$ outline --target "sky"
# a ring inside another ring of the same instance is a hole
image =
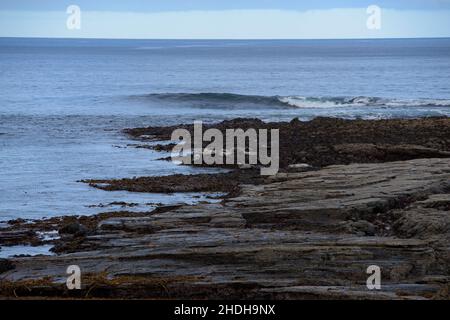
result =
[[[450,37],[450,0],[315,0],[129,0],[38,0],[1,0],[0,5],[0,37],[53,37],[76,38],[122,38],[155,39],[324,39],[369,38]],[[80,15],[75,11],[66,12],[69,5],[76,5],[80,10]],[[375,5],[381,9],[380,13],[366,10],[370,5]],[[375,28],[373,23],[368,26],[367,21],[378,21]]]

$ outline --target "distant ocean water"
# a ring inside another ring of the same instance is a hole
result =
[[[266,120],[287,120],[297,117],[306,120],[319,116],[372,119],[435,116],[450,116],[450,39],[382,40],[317,40],[231,41],[108,40],[24,39],[2,38],[0,42],[0,221],[19,217],[30,218],[70,214],[89,214],[118,208],[94,206],[117,201],[139,203],[135,210],[148,210],[148,203],[169,203],[194,201],[190,195],[156,195],[96,190],[76,181],[88,178],[116,178],[148,175],[198,172],[199,169],[179,167],[167,162],[154,161],[162,156],[152,151],[127,147],[132,141],[119,132],[126,127],[190,123],[195,120],[214,121],[236,117],[259,117]]]

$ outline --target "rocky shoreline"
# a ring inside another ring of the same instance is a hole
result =
[[[275,176],[261,178],[258,170],[229,167],[230,172],[207,175],[126,178],[118,180],[90,180],[84,182],[105,190],[125,190],[137,192],[220,192],[224,194],[220,203],[200,203],[196,205],[161,206],[150,212],[141,213],[127,212],[111,212],[89,217],[62,217],[36,221],[14,220],[0,230],[0,246],[23,244],[31,245],[52,244],[57,255],[0,259],[0,298],[40,297],[95,298],[175,298],[204,299],[218,298],[281,299],[448,299],[450,278],[450,215],[450,118],[366,121],[319,118],[309,122],[265,123],[257,119],[237,119],[209,125],[222,130],[229,128],[280,128],[280,172]],[[150,148],[163,152],[170,150],[162,141],[169,139],[174,127],[151,127],[124,130],[140,143],[134,147]],[[66,267],[78,264],[82,271],[82,290],[70,291],[65,287]],[[377,264],[382,269],[382,290],[369,291],[366,287],[366,267]],[[44,240],[38,232],[47,232],[58,229],[59,239]]]

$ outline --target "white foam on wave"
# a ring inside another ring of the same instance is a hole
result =
[[[292,107],[303,108],[324,108],[335,107],[336,105],[337,104],[332,101],[322,101],[312,98],[303,97],[297,96],[292,96],[288,97],[281,97],[280,96],[279,101],[288,105]]]
[[[375,97],[366,97],[362,96],[356,97],[318,97],[288,96],[286,97],[278,97],[279,101],[292,107],[301,108],[309,108],[313,109],[322,108],[351,107],[450,107],[450,99],[386,99]]]

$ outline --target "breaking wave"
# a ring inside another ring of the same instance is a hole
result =
[[[375,97],[356,96],[354,97],[316,97],[294,96],[272,96],[250,95],[245,95],[229,93],[157,93],[139,96],[146,99],[162,100],[168,102],[180,102],[197,103],[203,105],[212,105],[217,104],[224,105],[229,104],[230,106],[242,104],[262,105],[271,107],[300,108],[311,108],[309,109],[322,108],[353,107],[450,107],[450,99],[390,99]]]
[[[450,100],[445,99],[388,99],[376,97],[366,97],[362,96],[354,97],[311,97],[289,96],[287,97],[279,97],[280,101],[290,106],[300,108],[325,108],[348,107],[434,107],[443,107],[447,106],[450,107]]]
[[[276,96],[243,95],[239,94],[227,93],[164,93],[160,94],[150,94],[145,96],[149,98],[170,101],[186,102],[221,103],[231,103],[254,104],[277,105],[283,105],[284,103]]]

